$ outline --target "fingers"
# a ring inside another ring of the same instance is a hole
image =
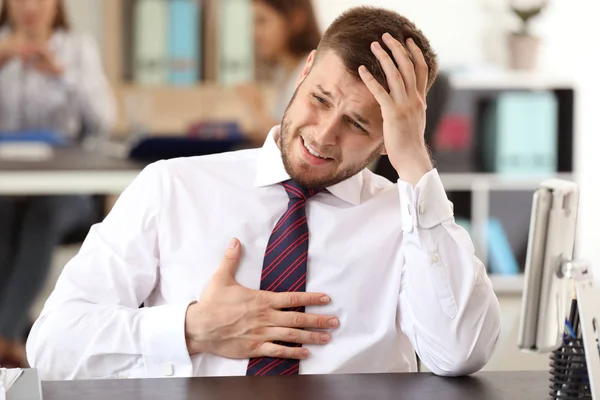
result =
[[[387,92],[379,83],[368,70],[365,66],[361,65],[358,71],[362,81],[373,95],[378,103],[382,107],[394,107],[394,102],[391,96]]]
[[[275,344],[270,342],[265,342],[259,347],[258,352],[260,357],[267,357],[280,358],[295,359],[302,360],[307,358],[311,353],[306,349],[301,347],[291,347],[280,345]]]
[[[330,301],[329,297],[323,294],[316,293],[294,292],[269,292],[263,291],[264,295],[268,296],[271,307],[278,309],[299,307],[303,306],[320,305],[328,304]]]
[[[389,33],[385,33],[381,38],[391,51],[398,66],[400,76],[403,81],[405,89],[405,93],[409,96],[414,93],[416,86],[416,81],[415,70],[412,62],[406,49],[399,41],[392,37]],[[386,56],[389,60],[389,56],[386,52]],[[390,75],[386,72],[389,80]]]
[[[217,271],[218,276],[225,280],[234,280],[238,268],[241,251],[241,244],[238,239],[234,238],[229,242],[228,247],[225,252],[218,270]]]
[[[421,50],[411,38],[406,41],[414,63],[414,67],[416,75],[416,87],[419,93],[425,98],[427,92],[428,76],[428,72],[429,72],[427,64]]]
[[[320,332],[289,328],[277,327],[273,327],[265,329],[265,334],[268,340],[272,342],[274,341],[278,341],[290,343],[305,344],[326,344],[330,341],[331,337],[328,332]]]
[[[406,91],[404,82],[400,72],[392,60],[389,55],[377,41],[371,43],[371,50],[378,60],[386,76],[386,80],[390,90],[390,94],[393,98],[398,100],[406,97]],[[399,53],[396,48],[396,53]],[[389,48],[390,46],[387,42]]]
[[[326,329],[337,328],[339,325],[339,321],[336,317],[323,315],[318,315],[299,312],[286,311],[284,312],[278,311],[273,313],[270,321],[273,326],[298,328],[321,329]]]

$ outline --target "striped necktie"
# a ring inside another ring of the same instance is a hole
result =
[[[321,190],[307,189],[291,180],[282,183],[289,197],[288,208],[273,229],[265,253],[261,278],[260,290],[279,292],[305,292],[306,282],[309,235],[306,214],[306,201]],[[264,357],[250,359],[247,369],[247,375],[294,375],[299,373],[299,360]],[[285,309],[282,311],[289,311],[304,312],[304,306],[291,309]],[[293,343],[276,342],[276,344],[297,347],[302,345]]]

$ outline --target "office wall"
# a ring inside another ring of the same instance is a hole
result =
[[[600,139],[600,116],[598,99],[600,94],[600,59],[599,55],[600,47],[597,43],[597,38],[600,38],[600,25],[596,19],[600,12],[600,2],[586,1],[583,6],[576,8],[578,12],[576,22],[563,30],[565,36],[569,37],[569,44],[565,47],[563,56],[575,71],[579,88],[576,102],[577,139],[575,145],[577,157],[575,161],[582,192],[581,196],[579,222],[580,246],[580,256],[591,261],[595,271],[596,280],[600,282],[600,236],[599,231],[600,225],[600,186],[598,182]]]
[[[449,66],[481,64],[485,57],[481,34],[491,27],[483,9],[481,1],[475,0],[375,0],[371,1],[351,0],[315,0],[314,4],[318,14],[320,23],[323,28],[327,27],[342,11],[350,7],[367,4],[384,7],[397,11],[414,21],[425,33],[429,38],[444,65]]]
[[[76,30],[86,32],[92,35],[97,41],[101,49],[103,45],[103,25],[102,0],[65,0],[66,5],[74,27]]]
[[[338,14],[349,7],[367,4],[375,6],[380,6],[395,10],[411,19],[427,35],[438,54],[442,65],[447,68],[480,67],[487,64],[505,63],[507,59],[505,40],[505,31],[517,27],[517,22],[505,6],[510,3],[505,0],[378,0],[367,1],[361,0],[315,0],[315,7],[319,15],[319,21],[322,27],[328,26]],[[563,29],[556,29],[563,24],[576,24],[576,8],[568,6],[567,0],[552,0],[546,12],[532,23],[533,30],[544,37],[541,54],[540,66],[543,70],[569,73],[572,69],[569,61],[562,58],[570,40]]]

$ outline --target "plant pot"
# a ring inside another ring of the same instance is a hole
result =
[[[525,70],[529,71],[535,69],[537,62],[540,44],[540,39],[534,36],[519,34],[511,34],[508,39],[510,68],[517,70]]]

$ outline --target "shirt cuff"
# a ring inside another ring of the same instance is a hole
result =
[[[146,366],[146,373],[148,377],[166,377],[170,376],[185,377],[192,377],[192,364],[185,340],[185,317],[189,304],[167,305],[149,307],[144,310],[140,323],[142,349]]]
[[[410,183],[398,179],[397,183],[399,191],[403,232],[411,232],[418,228],[429,229],[434,227],[449,219],[453,216],[453,209],[452,204],[448,199],[444,188],[436,168],[432,169],[421,178],[414,188]]]

